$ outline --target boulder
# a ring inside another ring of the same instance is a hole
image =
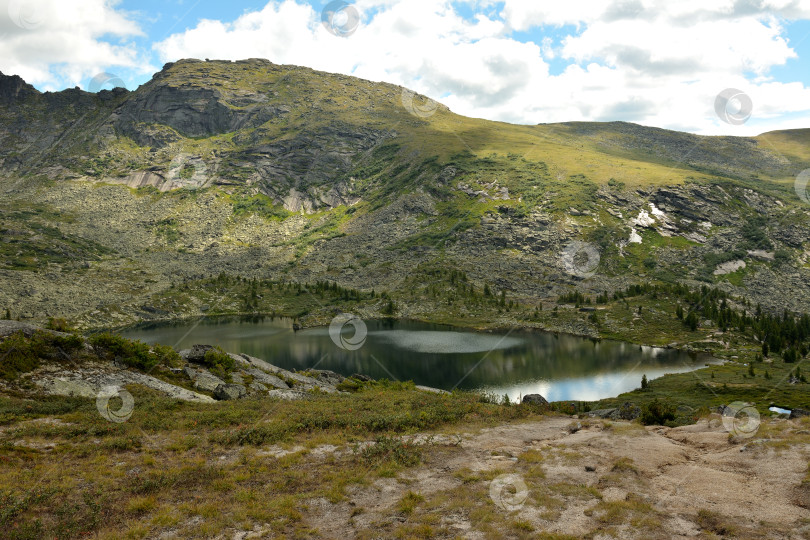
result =
[[[523,396],[522,401],[523,404],[544,405],[542,406],[548,405],[548,401],[540,394],[530,394]]]
[[[416,389],[421,391],[439,394],[445,395],[449,395],[452,393],[445,390],[435,388],[421,385],[416,385],[415,387]]]
[[[304,392],[293,390],[284,390],[277,389],[271,390],[266,395],[271,398],[275,398],[283,400],[302,400],[307,398],[308,396],[306,392]]]
[[[185,359],[190,362],[198,363],[202,363],[204,359],[206,353],[210,350],[214,349],[214,347],[210,345],[193,345],[191,349],[186,352]]]
[[[792,419],[803,417],[810,416],[810,411],[802,409],[796,408],[792,409],[789,418]]]
[[[316,379],[320,381],[320,382],[328,384],[332,386],[336,386],[342,382],[346,378],[341,375],[329,370],[310,370],[317,375]]]
[[[626,402],[617,410],[615,419],[628,420],[634,420],[641,415],[641,408],[633,403]]]
[[[195,389],[208,392],[212,392],[220,385],[226,382],[204,369],[196,369],[190,366],[186,366],[184,369],[184,373],[193,381]]]
[[[250,368],[243,370],[249,375],[254,376],[254,381],[279,389],[289,389],[289,385],[277,376],[265,372],[257,368]]]
[[[590,411],[586,414],[590,417],[600,418],[605,419],[611,418],[617,413],[618,409],[614,408],[609,408],[607,409],[598,409]]]
[[[243,397],[247,394],[247,390],[243,385],[235,384],[219,384],[214,391],[214,398],[218,400],[234,400]]]

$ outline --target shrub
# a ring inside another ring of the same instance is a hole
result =
[[[226,378],[235,366],[234,360],[224,351],[221,348],[217,347],[216,348],[210,349],[205,353],[202,363],[214,374],[222,378]]]
[[[21,332],[17,332],[6,338],[0,345],[0,378],[8,380],[16,379],[20,374],[29,372],[37,368],[40,364],[40,356],[31,343]]]
[[[169,346],[159,344],[155,344],[152,348],[153,353],[156,355],[160,364],[171,367],[181,367],[184,363],[184,362],[175,349]]]
[[[671,421],[675,419],[675,407],[672,405],[660,402],[657,398],[651,402],[643,406],[640,418],[641,423],[645,425],[664,425],[666,421]]]
[[[417,446],[405,443],[398,438],[383,435],[377,437],[374,443],[364,448],[361,453],[362,457],[367,461],[374,464],[379,464],[386,461],[390,461],[406,467],[418,465],[421,460],[421,449]]]
[[[20,331],[9,336],[0,343],[0,378],[8,380],[16,379],[20,374],[27,373],[39,367],[42,359],[62,360],[71,358],[71,354],[81,349],[85,342],[79,335],[55,336],[47,332],[37,331],[29,338]]]
[[[171,366],[176,366],[182,363],[178,354],[170,347],[159,345],[151,346],[139,341],[132,341],[111,333],[103,333],[91,336],[89,340],[99,357],[111,360],[118,359],[126,365],[144,371],[149,371],[159,364]]]
[[[63,318],[49,318],[46,328],[52,330],[62,332],[68,332],[72,331],[67,321]]]
[[[698,511],[697,522],[701,529],[723,536],[733,536],[735,533],[735,527],[729,523],[727,519],[715,512],[703,509]]]

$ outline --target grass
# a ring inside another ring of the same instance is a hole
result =
[[[178,402],[137,386],[128,387],[136,402],[131,419],[122,425],[108,422],[99,415],[93,400],[51,397],[36,401],[0,396],[0,418],[6,427],[0,434],[0,480],[2,501],[0,523],[10,538],[73,537],[88,534],[111,538],[177,528],[182,536],[217,535],[233,527],[252,529],[251,523],[269,525],[273,535],[306,533],[302,518],[309,499],[322,496],[335,503],[346,498],[346,490],[376,477],[391,477],[420,463],[426,447],[403,442],[398,435],[430,427],[452,425],[472,420],[489,424],[533,414],[522,407],[502,407],[481,402],[476,395],[460,394],[441,396],[414,391],[409,385],[374,384],[347,396],[313,395],[306,405],[284,401],[244,400],[210,405]],[[297,453],[271,460],[261,454],[269,444],[316,446],[323,444],[351,446],[371,440],[346,454],[328,456],[326,464],[306,459],[306,453]],[[415,513],[425,502],[417,493],[404,496],[399,507],[403,514]],[[50,452],[35,449],[41,440],[54,444]],[[50,422],[28,422],[37,418],[50,418]],[[71,475],[58,474],[58,470],[71,470]]]

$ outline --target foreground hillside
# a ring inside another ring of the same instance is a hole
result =
[[[119,326],[143,320],[176,318],[211,313],[288,313],[311,325],[332,317],[332,308],[274,297],[244,298],[234,285],[245,279],[308,285],[327,280],[365,294],[387,292],[391,297],[363,306],[367,316],[384,315],[512,327],[575,290],[592,298],[637,284],[682,283],[696,290],[708,284],[773,312],[802,311],[810,304],[809,205],[794,190],[797,175],[810,166],[807,129],[767,134],[755,138],[703,137],[623,123],[519,126],[466,118],[399,87],[253,59],[237,62],[186,60],[168,65],[137,91],[40,93],[17,77],[0,75],[0,232],[0,312],[41,323],[60,316],[83,328]],[[515,303],[507,316],[495,309],[466,307],[455,282],[427,288],[436,275],[462,275],[479,295],[487,288]],[[599,336],[605,331],[584,317],[540,318],[526,325]],[[633,328],[624,321],[608,334],[633,336]],[[203,281],[223,276],[214,290]]]
[[[133,390],[136,410],[126,425],[112,424],[100,418],[93,404],[76,400],[29,403],[3,399],[4,421],[0,433],[4,449],[1,470],[4,538],[80,537],[115,538],[629,538],[807,538],[810,534],[807,422],[785,420],[765,421],[758,440],[735,443],[711,418],[685,428],[642,427],[637,424],[537,415],[516,406],[506,414],[501,406],[464,405],[462,397],[439,398],[412,391],[370,389],[345,399],[316,397],[305,414],[296,403],[276,402],[267,407],[254,401],[207,405],[178,405]],[[467,408],[470,414],[437,428],[387,435],[373,427],[334,428],[334,422],[373,413],[379,422],[396,423],[401,414],[431,416],[436,410]],[[307,430],[276,437],[273,428],[287,416],[311,422]],[[239,440],[240,431],[258,434],[249,440]]]
[[[347,379],[328,372],[288,373],[258,359],[200,347],[179,353],[157,346],[151,348],[102,334],[89,339],[14,323],[2,323],[0,390],[0,521],[4,538],[471,538],[808,538],[810,534],[810,421],[763,413],[754,424],[685,405],[688,395],[665,400],[679,416],[655,419],[662,402],[622,405],[619,416],[637,409],[642,416],[634,421],[602,419],[611,413],[579,403],[503,405],[491,397],[461,392],[448,393],[385,381],[371,381],[359,374]],[[654,382],[666,387],[668,376]]]

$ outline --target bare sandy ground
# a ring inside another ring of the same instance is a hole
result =
[[[430,440],[422,465],[391,478],[375,478],[366,485],[350,488],[349,500],[334,504],[322,498],[309,501],[308,524],[324,538],[543,538],[570,537],[583,538],[810,538],[810,497],[805,483],[810,455],[810,421],[764,420],[755,438],[732,439],[716,418],[679,428],[645,427],[636,424],[551,417],[539,421],[502,425],[475,433],[443,434]],[[403,510],[401,501],[409,492],[418,495],[415,511]],[[323,459],[324,453],[314,452],[311,459]],[[426,441],[428,436],[418,435],[413,442]]]

